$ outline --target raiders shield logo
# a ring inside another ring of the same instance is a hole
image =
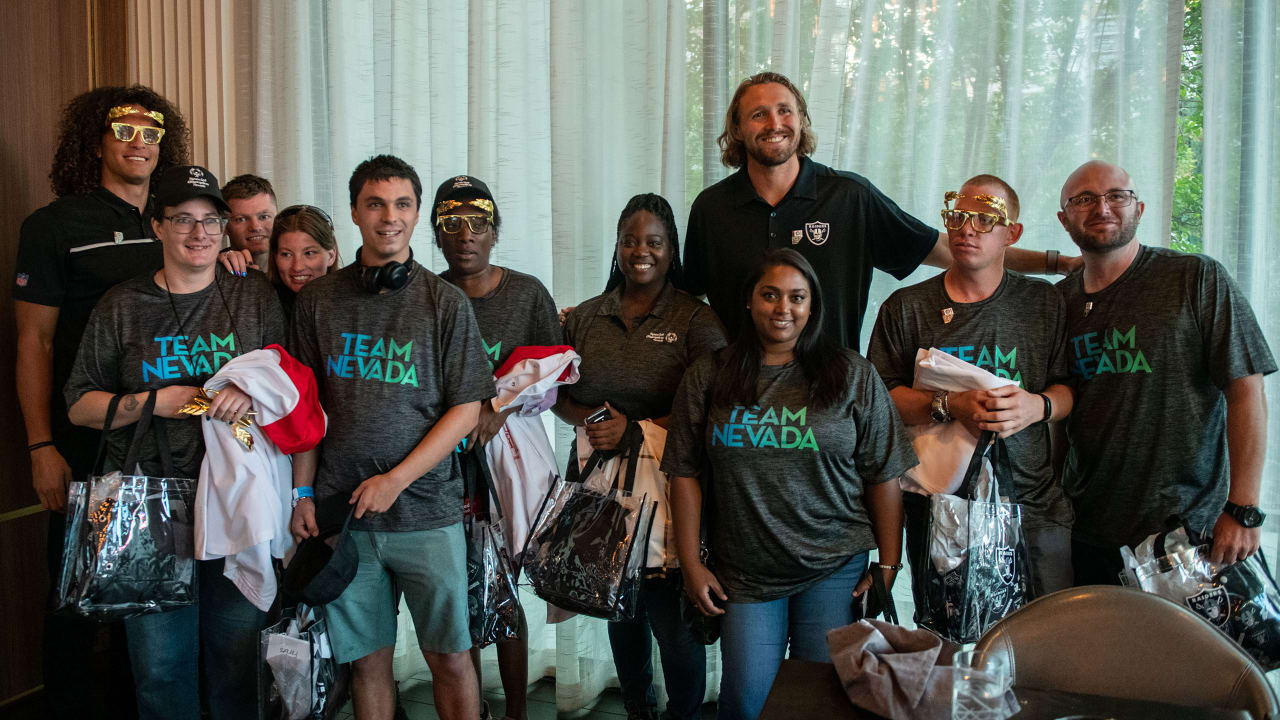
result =
[[[821,246],[826,242],[829,236],[829,223],[823,222],[810,222],[805,224],[805,236],[814,246]]]
[[[1003,583],[1008,586],[1013,585],[1015,576],[1015,550],[1011,547],[1000,547],[995,549],[996,560],[999,566],[999,571],[1000,577]]]
[[[1190,609],[1216,626],[1224,626],[1229,618],[1230,614],[1230,604],[1228,594],[1225,587],[1215,586],[1206,589],[1197,594],[1186,598],[1185,602]]]

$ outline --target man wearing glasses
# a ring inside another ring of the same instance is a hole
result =
[[[1120,568],[1119,545],[1134,545],[1166,527],[1166,521],[1175,514],[1192,529],[1213,535],[1212,560],[1233,563],[1259,549],[1263,515],[1258,508],[1267,424],[1262,377],[1277,367],[1249,304],[1225,268],[1214,259],[1138,244],[1134,239],[1144,208],[1128,174],[1118,166],[1092,160],[1072,172],[1061,190],[1059,220],[1083,254],[1084,268],[1058,283],[1066,301],[1068,361],[1078,402],[1066,428],[1069,440],[1062,485],[1074,504],[1073,553],[1076,584],[1117,583]]]
[[[253,268],[267,272],[270,237],[277,212],[277,201],[273,188],[267,179],[251,174],[242,174],[231,179],[222,187],[222,194],[230,208],[230,215],[226,230],[232,250],[250,252]]]
[[[958,192],[946,192],[942,217],[952,261],[950,268],[930,279],[895,292],[883,304],[872,333],[868,355],[882,377],[905,424],[919,428],[956,422],[975,440],[982,429],[998,432],[1005,439],[1018,498],[1024,509],[1024,524],[1032,566],[1032,591],[1036,596],[1069,587],[1072,582],[1070,551],[1071,509],[1051,466],[1048,423],[1068,416],[1073,404],[1065,351],[1066,314],[1061,297],[1051,284],[1004,269],[1006,250],[1018,241],[1024,227],[1018,222],[1019,200],[1013,189],[997,176],[979,175],[966,182]],[[935,347],[1013,383],[993,390],[935,391],[914,388],[917,351]],[[957,489],[934,481],[947,472],[923,465],[935,459],[921,456],[922,466],[904,478],[905,523],[917,607],[922,606],[922,575],[914,560],[922,555],[928,511],[928,495]]]
[[[32,484],[42,506],[50,511],[48,557],[51,577],[57,578],[65,521],[66,490],[70,479],[84,480],[90,472],[99,432],[71,425],[62,393],[92,309],[107,289],[132,276],[159,268],[162,247],[153,237],[148,201],[152,177],[169,167],[186,163],[189,152],[188,129],[178,109],[147,87],[101,87],[72,99],[64,109],[50,177],[56,200],[31,214],[21,227],[13,290],[17,336],[17,392],[23,415],[31,458]],[[105,717],[94,705],[96,692],[87,691],[82,679],[90,677],[97,625],[70,616],[46,616],[44,652],[45,688],[49,717]],[[137,714],[113,699],[112,710],[124,717]],[[129,666],[126,658],[112,658],[111,667],[120,672]]]

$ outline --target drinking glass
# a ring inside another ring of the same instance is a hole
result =
[[[953,660],[952,720],[1003,720],[1006,716],[1003,696],[1010,684],[1007,660],[1003,655],[989,655],[984,657],[971,650],[956,653]]]

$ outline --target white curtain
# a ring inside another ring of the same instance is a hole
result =
[[[442,179],[466,172],[489,182],[505,220],[493,261],[539,276],[563,307],[600,293],[612,250],[617,214],[631,194],[655,190],[669,198],[681,223],[696,192],[726,174],[714,145],[731,92],[742,77],[767,68],[788,74],[805,92],[819,141],[815,160],[866,175],[906,210],[935,225],[942,194],[978,172],[998,173],[1020,192],[1025,231],[1020,247],[1076,252],[1055,218],[1060,185],[1071,170],[1092,157],[1118,162],[1131,172],[1147,209],[1138,239],[1150,245],[1168,245],[1183,11],[1181,0],[897,0],[650,0],[339,1],[280,0],[236,12],[237,34],[253,46],[236,61],[250,70],[239,88],[240,146],[252,145],[248,170],[271,177],[284,203],[306,201],[334,210],[344,257],[352,258],[359,234],[341,219],[349,204],[345,182],[356,163],[376,153],[395,152],[418,168],[428,200]],[[1280,256],[1266,245],[1276,226],[1280,143],[1276,143],[1277,23],[1274,0],[1216,0],[1205,8],[1205,251],[1225,261],[1247,290],[1268,334],[1274,337]],[[585,708],[614,678],[602,622],[581,620],[545,627],[539,602],[526,593],[532,636],[531,677],[555,675],[560,710]],[[418,260],[438,271],[444,265],[424,224],[413,242]],[[1265,508],[1278,513],[1277,452],[1267,464]],[[865,324],[868,333],[880,300],[900,284],[878,274]],[[420,671],[416,651],[400,652],[399,674]],[[1279,523],[1270,522],[1267,549],[1280,556]],[[897,585],[904,617],[910,615],[908,583]],[[712,655],[708,697],[718,687],[718,658]],[[918,282],[936,271],[924,268],[905,282]],[[498,680],[489,654],[486,686]],[[1271,420],[1269,437],[1275,448],[1280,423]]]
[[[306,201],[333,211],[343,257],[352,259],[360,238],[355,227],[343,219],[350,204],[346,182],[355,165],[376,153],[395,153],[413,165],[422,178],[425,206],[442,180],[463,173],[482,178],[495,194],[503,222],[493,262],[539,276],[561,305],[573,304],[603,291],[619,213],[629,197],[640,192],[662,192],[683,217],[686,208],[684,155],[686,8],[682,3],[527,2],[523,0],[327,2],[290,1],[253,3],[240,35],[252,43],[247,94],[252,111],[244,132],[253,139],[252,167],[236,168],[270,177],[283,205]],[[522,591],[531,631],[530,679],[555,675],[559,709],[570,712],[590,705],[605,687],[617,684],[603,621],[578,618],[547,627],[542,602]],[[425,207],[413,243],[416,259],[438,272],[446,266],[433,244]],[[400,678],[426,671],[411,634],[402,631],[396,671]],[[495,653],[485,654],[485,687],[498,687]],[[719,681],[714,669],[707,678],[712,700]],[[655,652],[655,684],[663,695],[660,665]]]
[[[1280,353],[1280,282],[1280,243],[1276,230],[1280,217],[1280,118],[1277,91],[1280,86],[1280,15],[1274,0],[1217,0],[1203,3],[1204,171],[1203,251],[1224,263],[1248,297],[1274,353]],[[1267,437],[1269,451],[1263,474],[1263,510],[1273,515],[1263,526],[1263,546],[1273,564],[1280,560],[1280,479],[1280,409],[1274,401],[1280,394],[1280,372],[1265,379],[1266,395],[1271,401]]]
[[[728,94],[743,77],[769,68],[784,73],[803,89],[818,139],[815,160],[864,175],[909,212],[937,227],[943,193],[978,173],[993,173],[1007,180],[1019,194],[1024,234],[1019,247],[1079,254],[1056,219],[1060,187],[1071,170],[1092,157],[1117,162],[1131,173],[1147,207],[1138,240],[1147,244],[1168,245],[1183,8],[1179,0],[1132,2],[993,0],[875,2],[871,0],[704,0],[709,24],[727,24]],[[902,282],[877,272],[863,329],[862,347],[866,347],[880,302],[897,288],[931,277],[938,269],[924,267]],[[894,586],[901,616],[909,619],[912,608],[908,581]],[[723,177],[724,168],[707,167],[708,180]],[[721,119],[729,97],[725,95],[714,115]],[[717,33],[707,32],[702,42],[717,43]],[[708,74],[706,85],[725,81]]]

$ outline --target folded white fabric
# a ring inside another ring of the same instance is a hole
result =
[[[254,440],[252,450],[238,443],[229,424],[218,422],[201,422],[206,448],[195,500],[195,556],[201,560],[225,557],[224,575],[260,610],[269,610],[277,589],[271,558],[283,558],[294,544],[287,528],[291,517],[292,463],[287,454],[314,447],[324,435],[327,419],[317,399],[314,375],[277,344],[233,358],[204,384],[207,389],[218,390],[232,383],[251,397],[256,416],[249,431]]]
[[[959,421],[943,424],[931,423],[907,426],[920,463],[903,475],[903,489],[923,494],[954,493],[959,487],[978,441]],[[972,390],[988,390],[1016,383],[934,348],[922,349],[917,352],[915,378],[912,389],[934,392],[941,391],[960,392]]]

